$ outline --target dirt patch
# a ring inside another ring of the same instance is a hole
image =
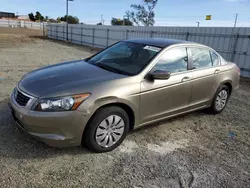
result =
[[[23,43],[36,43],[36,40],[34,38],[28,37],[24,35],[20,35],[4,34],[0,34],[0,50],[6,49],[9,48],[13,48],[22,47]]]
[[[242,79],[239,90],[233,94],[227,107],[224,112],[218,115],[209,115],[201,111],[193,113],[139,129],[130,134],[121,146],[112,152],[101,154],[94,154],[83,148],[53,149],[33,139],[16,128],[7,108],[8,99],[12,90],[24,74],[37,68],[63,61],[71,60],[89,56],[94,53],[89,48],[58,42],[21,35],[0,34],[0,145],[0,187],[116,187],[145,187],[149,188],[162,187],[215,187],[249,187],[250,183],[250,86],[249,79]]]
[[[18,35],[33,36],[41,36],[43,34],[40,29],[36,29],[20,28],[16,28],[4,27],[0,27],[0,34],[9,34]]]

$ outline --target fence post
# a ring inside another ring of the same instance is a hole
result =
[[[44,35],[43,28],[43,22],[40,22],[40,27],[41,35]]]
[[[45,36],[45,32],[44,25],[44,21],[43,23],[43,36]]]
[[[186,39],[184,40],[188,41],[189,33],[188,31],[186,34]]]
[[[72,40],[73,36],[73,27],[71,25],[71,43],[73,43],[73,38]]]
[[[63,37],[62,37],[64,41],[65,39],[65,32],[64,25],[62,25],[63,29]]]
[[[150,31],[150,38],[153,38],[153,35],[154,31]]]
[[[106,47],[108,47],[109,43],[109,29],[107,29],[107,36]]]
[[[92,33],[92,51],[94,47],[94,42],[95,32],[95,28],[93,28]]]
[[[83,36],[83,28],[81,26],[81,45],[83,42],[82,38]]]
[[[58,39],[58,25],[56,25],[56,39]]]
[[[237,44],[239,36],[238,32],[235,36],[234,42],[233,49],[231,56],[231,60],[233,63],[235,55],[236,51]]]
[[[127,28],[126,32],[125,39],[128,39],[129,30]]]

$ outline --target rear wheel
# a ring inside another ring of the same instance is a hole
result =
[[[225,85],[221,85],[223,86],[220,86],[215,95],[211,106],[209,109],[210,112],[214,114],[216,114],[222,112],[226,106],[226,105],[228,101],[228,97],[229,99],[230,93],[229,88]]]
[[[84,134],[83,140],[85,145],[91,150],[95,152],[107,152],[112,150],[119,146],[125,138],[129,130],[129,118],[126,112],[126,111],[119,107],[113,106],[108,106],[110,107],[106,107],[99,109],[91,119],[88,125]]]

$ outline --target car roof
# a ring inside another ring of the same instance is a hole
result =
[[[171,45],[187,43],[193,43],[188,41],[182,40],[171,39],[165,38],[138,38],[134,39],[129,39],[124,41],[138,43],[143,44],[150,45],[158,47],[164,48]]]

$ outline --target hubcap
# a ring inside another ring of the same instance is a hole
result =
[[[225,107],[227,101],[228,95],[227,91],[225,90],[221,90],[223,91],[220,91],[216,98],[215,106],[216,110],[220,111],[221,110]]]
[[[97,144],[101,146],[102,147],[110,147],[116,143],[120,140],[124,132],[124,125],[125,125],[124,121],[120,116],[116,115],[110,115],[110,116],[103,120],[98,126],[96,132],[95,137]]]

